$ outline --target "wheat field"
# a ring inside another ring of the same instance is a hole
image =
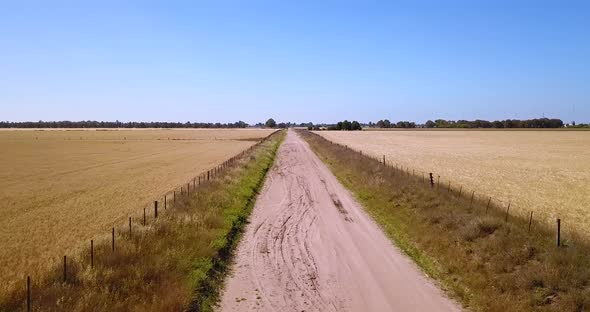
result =
[[[590,236],[587,229],[590,224],[590,132],[584,131],[417,131],[321,131],[315,132],[330,140],[364,152],[380,159],[385,155],[387,162],[416,170],[417,175],[433,172],[436,179],[440,174],[441,186],[446,187],[448,182],[457,189],[463,187],[463,192],[470,195],[472,191],[481,196],[491,196],[494,202],[506,207],[510,204],[510,214],[528,215],[530,211],[534,211],[534,219],[553,224],[556,218],[561,218],[564,231],[573,230],[584,235]]]
[[[39,274],[65,254],[73,254],[76,249],[89,244],[89,240],[108,235],[112,226],[123,226],[129,216],[136,218],[143,214],[143,207],[151,207],[153,200],[157,200],[166,192],[180,186],[199,174],[247,148],[272,132],[270,130],[242,129],[238,130],[222,129],[209,130],[193,129],[151,130],[0,130],[0,243],[0,274],[4,288],[30,274]]]

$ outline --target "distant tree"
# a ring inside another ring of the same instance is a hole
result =
[[[436,126],[435,122],[431,121],[433,120],[428,120],[425,124],[426,128],[434,128]]]
[[[266,121],[265,125],[266,127],[273,128],[277,127],[277,125],[274,119],[272,118],[270,118]]]
[[[495,128],[504,128],[504,123],[500,121],[495,121],[493,122],[492,123],[492,127]]]
[[[395,124],[395,127],[400,128],[415,128],[416,126],[417,125],[413,122],[405,121],[400,121]]]
[[[278,124],[278,128],[284,129],[287,128],[288,125],[285,123],[282,122]]]
[[[350,121],[346,120],[345,119],[342,123],[342,126],[341,130],[345,130],[350,131],[352,129],[352,125]]]
[[[352,121],[351,128],[351,130],[362,130],[362,128],[359,122],[357,121]]]

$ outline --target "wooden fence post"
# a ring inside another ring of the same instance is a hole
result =
[[[509,215],[509,211],[511,204],[511,202],[509,202],[509,204],[507,208],[505,220],[506,223],[508,220]]]
[[[558,217],[557,222],[557,234],[556,232],[557,247],[560,247],[561,245],[561,221]]]
[[[528,231],[530,233],[532,221],[533,215],[533,211],[531,211],[529,220]]]
[[[431,188],[434,188],[434,182],[433,173],[429,173],[430,179]]]
[[[166,211],[167,207],[167,197],[168,196],[164,195],[164,208]]]
[[[146,209],[144,206],[143,211],[143,226],[147,225],[146,224]]]
[[[472,191],[472,193],[470,201],[470,209],[472,207],[474,196],[474,191]]]
[[[491,198],[490,196],[489,198],[486,209],[486,215],[488,212],[488,210],[490,206]]]
[[[437,180],[437,190],[439,190],[440,186],[440,175],[438,175]]]
[[[67,280],[67,264],[66,255],[64,255],[63,260],[63,282],[65,283]]]
[[[448,187],[448,193],[450,193],[450,189],[451,183],[449,180]]]
[[[93,269],[94,263],[94,253],[93,240],[91,240],[90,256],[91,264],[91,269]]]
[[[462,193],[462,188],[463,188],[461,184],[460,189],[460,191],[458,197],[461,197]]]
[[[154,201],[154,218],[157,219],[158,217],[158,201]]]
[[[31,310],[31,287],[30,276],[27,276],[27,312],[30,312]]]
[[[385,155],[383,155],[383,163],[385,166]]]
[[[115,249],[115,230],[113,226],[112,231],[112,250],[114,253]]]
[[[173,202],[175,205],[176,199],[176,192],[174,189],[173,194]]]
[[[131,237],[132,231],[132,224],[131,220],[132,221],[131,217],[129,217],[129,234]]]

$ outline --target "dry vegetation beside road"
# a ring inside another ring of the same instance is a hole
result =
[[[470,309],[477,311],[587,311],[590,307],[590,245],[586,239],[572,234],[564,235],[564,246],[556,247],[554,229],[534,221],[530,233],[527,219],[511,215],[506,219],[505,208],[492,205],[487,213],[487,200],[470,201],[470,195],[456,191],[449,192],[444,188],[432,188],[421,178],[384,165],[375,159],[330,142],[317,135],[303,131],[301,133],[321,159],[328,165],[343,185],[350,189],[387,234],[430,275],[437,279]]]
[[[151,212],[146,227],[135,221],[130,234],[127,224],[121,224],[116,227],[116,246],[113,252],[110,240],[97,242],[94,251],[94,269],[90,264],[90,251],[86,249],[69,258],[66,282],[63,278],[62,264],[55,265],[47,274],[33,276],[32,297],[33,310],[52,311],[179,311],[186,310],[195,311],[210,310],[216,298],[231,251],[252,208],[255,196],[263,181],[267,171],[272,165],[276,151],[284,135],[280,131],[241,157],[229,163],[209,182],[202,183],[188,195],[178,196],[175,202],[169,198],[168,210],[162,210],[155,221]],[[19,287],[0,297],[0,311],[25,310],[26,294],[23,280]]]
[[[582,131],[469,131],[453,130],[451,131],[364,131],[360,132],[324,131],[318,133],[328,139],[380,158],[385,154],[387,160],[420,172],[433,172],[441,177],[441,181],[445,183],[450,179],[458,189],[461,184],[466,192],[474,190],[477,194],[491,196],[505,207],[510,201],[513,212],[526,215],[533,210],[536,217],[551,223],[558,217],[562,219],[566,230],[576,229],[583,233],[590,233],[584,229],[590,227],[590,132]]]
[[[65,254],[81,244],[85,246],[90,239],[108,234],[111,226],[123,223],[127,217],[139,215],[143,208],[161,195],[245,149],[269,134],[269,130],[174,130],[88,130],[0,131],[0,215],[0,273],[3,283],[0,290],[16,280],[22,281],[27,274],[37,275]]]

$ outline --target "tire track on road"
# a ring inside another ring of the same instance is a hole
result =
[[[411,261],[392,245],[375,223],[366,215],[360,206],[313,153],[305,142],[294,131],[289,131],[285,141],[278,152],[276,161],[258,198],[245,233],[238,247],[232,274],[228,279],[219,309],[225,311],[460,311],[459,307],[445,296]]]

